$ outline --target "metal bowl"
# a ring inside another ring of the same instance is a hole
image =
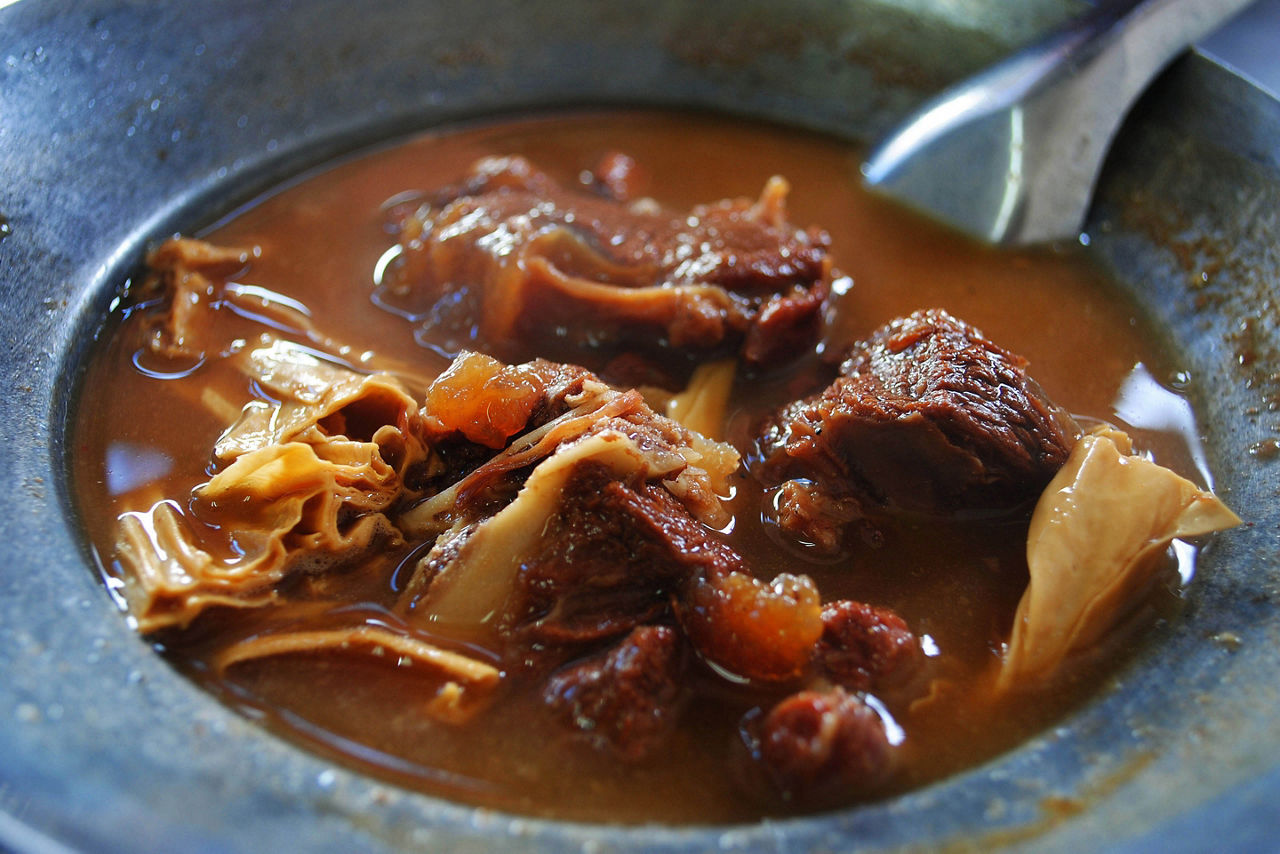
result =
[[[277,739],[184,680],[130,630],[103,589],[75,518],[67,474],[77,381],[114,293],[136,269],[148,240],[203,225],[289,175],[374,142],[458,119],[570,104],[677,105],[762,117],[864,140],[880,134],[923,97],[1073,13],[1069,4],[1036,0],[1012,5],[976,0],[701,0],[494,3],[178,2],[23,0],[0,10],[0,280],[3,365],[0,543],[0,844],[23,850],[271,850],[788,851],[960,847],[1171,851],[1269,847],[1280,826],[1280,706],[1280,463],[1274,459],[1280,416],[1280,102],[1202,55],[1186,57],[1164,75],[1127,123],[1107,168],[1088,228],[1094,251],[1185,355],[1219,491],[1250,523],[1206,551],[1183,618],[1158,629],[1144,653],[1060,725],[986,765],[902,797],[815,817],[728,827],[624,828],[532,820],[442,802],[351,772]]]

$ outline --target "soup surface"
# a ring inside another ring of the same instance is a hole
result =
[[[127,287],[86,376],[78,412],[74,474],[83,521],[117,592],[132,584],[119,552],[122,518],[168,500],[208,553],[232,564],[249,548],[230,533],[234,510],[193,506],[190,495],[224,467],[213,450],[247,402],[273,405],[279,397],[243,370],[244,353],[289,341],[354,372],[389,371],[419,400],[460,348],[487,344],[464,324],[443,322],[395,288],[407,218],[436,189],[457,184],[480,158],[521,156],[560,186],[579,190],[601,180],[601,160],[625,152],[625,194],[680,211],[721,199],[756,198],[774,175],[786,176],[788,221],[827,232],[834,275],[817,342],[756,364],[737,363],[719,431],[745,459],[711,538],[740,554],[754,577],[766,582],[783,573],[810,577],[824,602],[851,600],[893,612],[907,628],[914,661],[909,680],[849,693],[873,711],[891,756],[873,786],[851,783],[814,797],[761,782],[749,766],[761,748],[760,721],[780,699],[813,683],[754,684],[693,653],[677,714],[657,748],[621,756],[546,704],[548,668],[513,666],[479,637],[422,634],[443,650],[471,655],[502,672],[495,698],[460,721],[424,712],[438,688],[414,669],[377,660],[398,653],[374,642],[371,655],[280,653],[229,662],[226,651],[242,641],[298,630],[325,632],[364,626],[403,629],[402,600],[435,540],[432,536],[383,537],[335,572],[289,576],[259,608],[210,606],[182,625],[158,625],[151,636],[177,667],[229,703],[308,747],[400,783],[461,801],[540,815],[599,821],[727,822],[820,809],[918,786],[1003,751],[1066,712],[1134,642],[1135,630],[1176,609],[1180,579],[1173,561],[1124,608],[1112,631],[1033,690],[1001,687],[997,675],[1028,580],[1026,549],[1030,504],[1000,514],[898,513],[877,518],[874,538],[849,537],[826,549],[779,529],[775,485],[758,479],[760,425],[783,405],[823,390],[845,351],[893,319],[942,307],[1025,360],[1046,397],[1087,425],[1101,420],[1127,429],[1139,451],[1202,485],[1206,479],[1189,419],[1178,429],[1147,429],[1153,409],[1188,412],[1176,393],[1178,363],[1078,250],[1008,253],[977,247],[862,191],[858,151],[836,140],[768,126],[687,114],[621,111],[533,118],[433,133],[326,168],[271,193],[200,235],[212,244],[249,251],[208,297],[200,347],[161,352],[150,346],[162,300],[137,281]],[[571,362],[576,352],[551,330],[498,357],[513,362],[540,356]],[[697,362],[648,354],[660,379],[679,387]],[[603,637],[550,664],[556,675],[608,649],[617,637]],[[616,382],[603,358],[587,367]]]

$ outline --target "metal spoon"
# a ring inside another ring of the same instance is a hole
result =
[[[1101,165],[1112,139],[1129,106],[1171,59],[1249,4],[1250,0],[1133,0],[1106,3],[1022,51],[942,93],[919,110],[877,147],[862,168],[866,183],[987,242],[1016,246],[1078,237]]]

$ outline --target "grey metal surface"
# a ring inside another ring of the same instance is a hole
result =
[[[1070,25],[933,98],[874,148],[863,168],[867,184],[984,241],[1002,245],[1026,245],[1076,239],[1083,225],[1098,174],[1114,135],[1133,101],[1172,58],[1241,10],[1251,0],[1114,0],[1105,2]]]
[[[0,245],[3,362],[0,542],[0,844],[23,850],[148,851],[838,851],[924,848],[1178,850],[1266,847],[1277,833],[1280,759],[1280,463],[1250,451],[1280,431],[1280,311],[1280,108],[1275,100],[1200,55],[1181,62],[1157,84],[1119,136],[1088,227],[1095,250],[1170,335],[1193,381],[1221,492],[1250,522],[1206,554],[1184,619],[1159,631],[1144,656],[1072,717],[996,762],[902,798],[815,818],[703,829],[615,828],[534,821],[440,802],[339,767],[269,735],[186,682],[130,631],[102,588],[78,531],[65,475],[77,377],[114,292],[135,271],[146,242],[176,230],[192,230],[288,175],[374,141],[460,118],[542,106],[593,103],[672,103],[765,116],[858,138],[881,134],[928,95],[1060,22],[1073,10],[1057,3],[927,2],[610,2],[444,3],[166,2],[23,0],[0,11],[0,213],[7,224]],[[1226,631],[1240,643],[1214,643]]]
[[[1280,98],[1280,0],[1259,0],[1228,24],[1199,43],[1198,48],[1206,55],[1229,68]]]

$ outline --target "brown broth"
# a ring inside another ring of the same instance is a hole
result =
[[[202,235],[215,243],[260,248],[243,281],[304,303],[316,328],[348,345],[339,355],[355,363],[401,364],[420,376],[433,377],[447,361],[415,340],[413,325],[373,304],[374,271],[390,244],[381,205],[399,192],[448,185],[481,155],[522,154],[566,184],[610,150],[624,150],[644,167],[648,194],[673,207],[757,193],[771,174],[791,181],[790,220],[830,231],[836,264],[855,284],[840,300],[825,345],[834,352],[893,317],[926,307],[943,307],[1031,361],[1031,371],[1052,398],[1074,413],[1116,421],[1117,391],[1140,363],[1157,380],[1172,377],[1176,367],[1136,311],[1077,251],[1010,253],[980,248],[862,191],[858,151],[839,141],[780,128],[687,114],[634,111],[534,118],[423,136],[317,172],[257,202]],[[659,760],[628,766],[566,743],[532,699],[517,694],[459,731],[426,718],[412,684],[371,667],[323,659],[270,660],[238,668],[234,683],[212,679],[205,662],[223,640],[306,617],[337,622],[387,619],[398,567],[411,547],[373,558],[368,567],[337,582],[354,604],[337,614],[309,605],[200,620],[184,638],[163,638],[174,663],[219,696],[325,755],[437,795],[515,811],[582,820],[691,823],[751,820],[775,810],[741,797],[725,768],[738,718],[753,703],[752,696],[708,685],[722,700],[695,705]],[[906,734],[903,766],[889,791],[916,786],[1006,749],[1064,713],[1101,680],[1102,670],[1087,661],[1054,690],[1000,704],[988,685],[1026,580],[1023,521],[998,526],[903,519],[882,550],[854,550],[839,561],[816,561],[778,540],[761,520],[760,495],[744,487],[735,500],[732,541],[762,578],[803,566],[828,598],[849,597],[896,609],[930,645],[938,689],[931,703],[889,709]],[[88,371],[76,421],[74,476],[87,534],[109,567],[119,513],[143,509],[165,496],[182,503],[193,487],[207,478],[212,444],[227,425],[205,405],[211,392],[238,408],[250,395],[246,380],[219,357],[269,332],[306,343],[302,334],[268,327],[252,316],[219,310],[209,359],[182,372],[140,354],[139,312],[125,299]],[[814,363],[738,386],[728,432],[741,446],[753,416],[820,383]],[[1134,430],[1139,445],[1165,464],[1196,480],[1194,435]],[[1176,589],[1157,590],[1146,613],[1172,610]],[[1108,654],[1131,646],[1131,633],[1121,632]]]

